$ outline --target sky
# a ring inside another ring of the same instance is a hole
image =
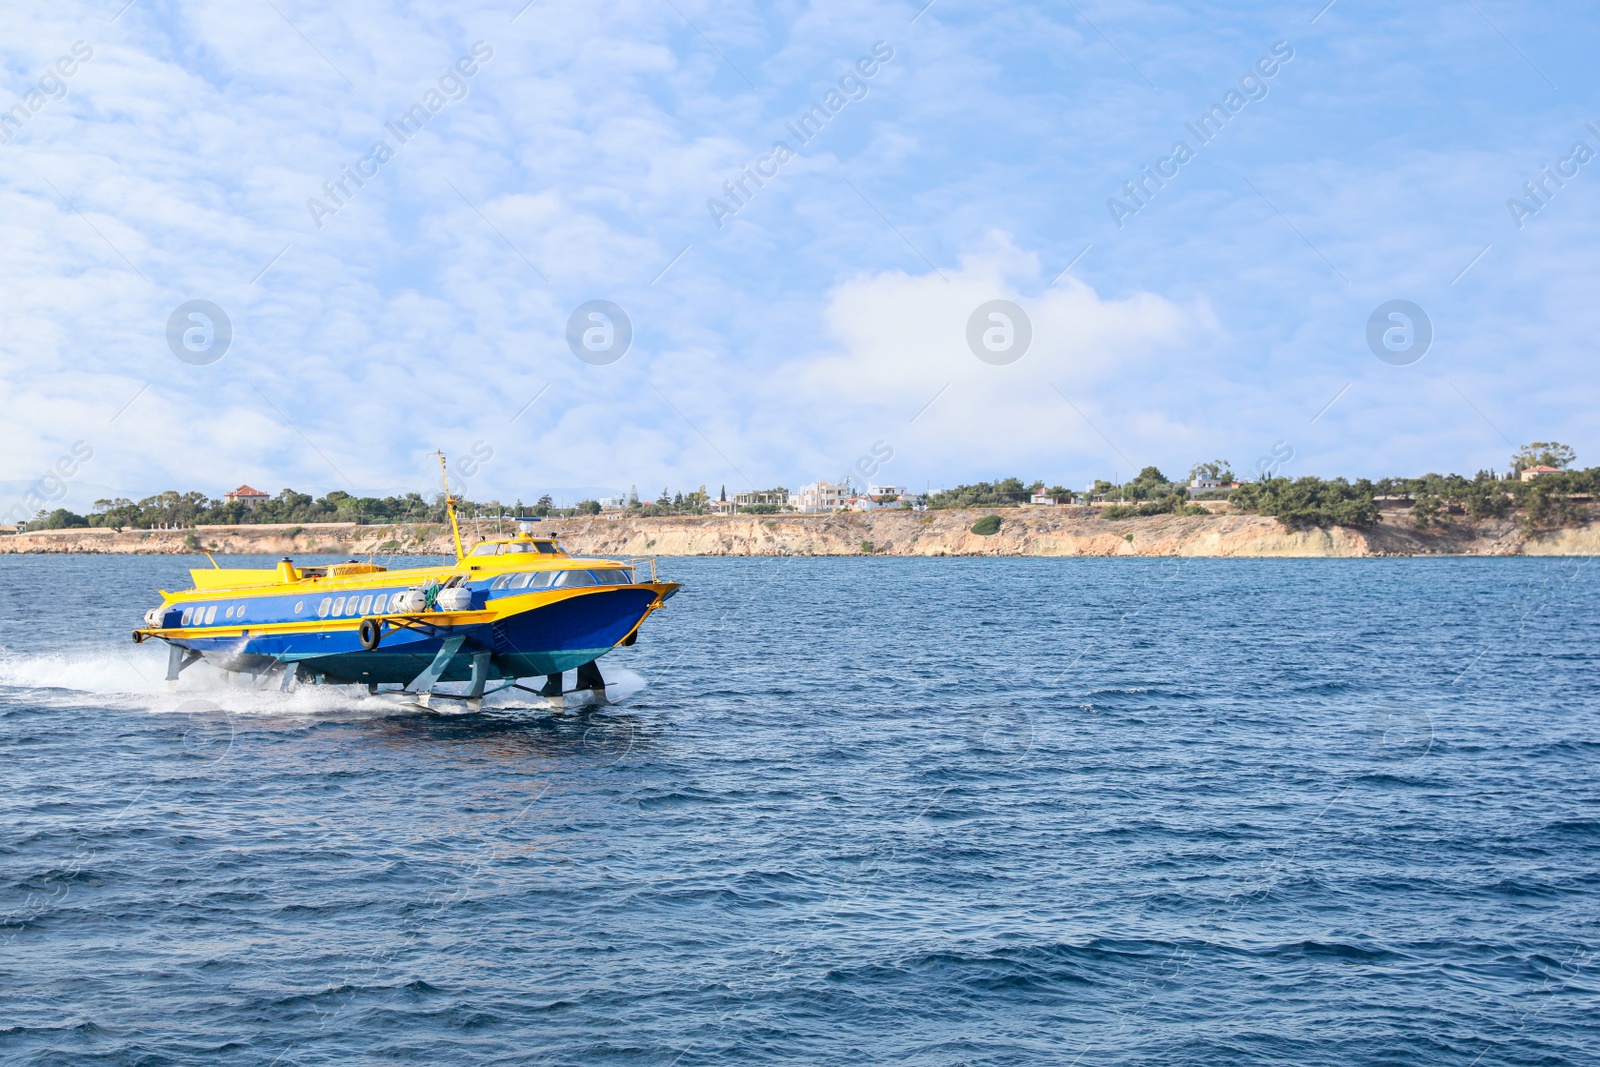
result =
[[[0,511],[33,494],[82,511],[99,498],[236,487],[377,495],[438,489],[436,450],[449,454],[455,488],[480,501],[625,490],[752,489],[844,478],[923,489],[1014,475],[1070,487],[1225,458],[1237,473],[1369,477],[1505,468],[1513,448],[1534,439],[1571,443],[1582,466],[1600,463],[1596,370],[1600,19],[1588,5],[1477,0],[1041,4],[554,0],[448,3],[70,1],[9,4],[0,13],[0,394],[5,422]]]

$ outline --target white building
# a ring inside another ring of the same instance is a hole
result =
[[[747,507],[759,505],[770,505],[783,506],[789,503],[793,496],[784,487],[777,487],[769,490],[740,493],[736,493],[733,502],[739,507]]]
[[[923,495],[898,486],[890,485],[869,484],[867,491],[848,500],[847,505],[850,509],[865,511],[906,508],[918,509],[922,507],[924,502]]]
[[[1187,489],[1187,494],[1190,499],[1196,498],[1204,493],[1216,490],[1232,490],[1240,487],[1242,483],[1235,481],[1223,481],[1216,479],[1198,477],[1192,479]]]
[[[847,507],[851,496],[848,485],[819,481],[802,486],[790,498],[789,503],[797,510],[804,513],[829,512]]]

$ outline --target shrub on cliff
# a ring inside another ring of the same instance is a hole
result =
[[[1030,496],[1028,488],[1020,479],[1012,477],[999,480],[995,482],[979,482],[973,485],[959,485],[953,489],[936,491],[929,497],[928,506],[933,509],[1006,506],[1025,503]]]
[[[988,515],[977,520],[971,527],[971,532],[980,536],[991,536],[998,533],[1002,525],[1002,519],[995,515]]]
[[[1274,478],[1244,485],[1230,497],[1230,502],[1237,510],[1275,517],[1287,528],[1343,526],[1368,526],[1378,522],[1378,509],[1374,501],[1370,483],[1351,484],[1344,479],[1325,480],[1314,477],[1303,477],[1298,479]]]
[[[1114,504],[1102,508],[1099,513],[1101,518],[1114,521],[1135,517],[1147,517],[1164,514],[1191,515],[1211,514],[1206,508],[1188,504],[1186,494],[1182,492],[1173,492],[1158,500],[1149,500],[1136,505]]]

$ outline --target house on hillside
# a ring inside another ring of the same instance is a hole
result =
[[[227,503],[240,502],[252,509],[269,499],[269,495],[246,485],[242,485],[236,489],[225,494],[224,498]]]
[[[789,503],[799,511],[805,513],[833,512],[847,506],[851,496],[848,485],[821,481],[817,481],[803,486],[790,497]]]
[[[736,506],[740,508],[761,505],[768,505],[782,507],[790,504],[791,496],[787,488],[779,486],[768,490],[736,493],[733,501]]]
[[[923,503],[922,495],[910,491],[904,487],[869,483],[867,491],[849,499],[848,506],[851,510],[871,511],[875,510],[909,508],[916,509],[921,507]]]
[[[1528,482],[1539,476],[1552,473],[1561,473],[1559,468],[1546,465],[1538,465],[1523,469],[1520,473],[1520,480],[1524,482]]]
[[[1211,478],[1199,477],[1192,479],[1187,489],[1187,495],[1191,500],[1206,493],[1219,491],[1226,492],[1242,487],[1243,483],[1239,481],[1223,481]]]

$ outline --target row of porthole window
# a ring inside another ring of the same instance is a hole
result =
[[[179,626],[202,625],[210,625],[216,621],[218,605],[203,605],[183,609]],[[245,606],[226,606],[225,619],[243,618],[245,611]]]
[[[388,594],[367,595],[363,596],[352,595],[347,597],[323,598],[318,607],[318,618],[365,615],[372,613],[383,614],[387,603]]]
[[[323,599],[319,606],[318,617],[365,614],[371,611],[383,613],[388,598],[387,594],[370,595],[354,596]],[[180,626],[195,626],[212,625],[217,621],[218,605],[201,605],[184,609],[180,619]],[[224,605],[223,621],[243,620],[246,613],[246,605]],[[297,601],[293,609],[295,616],[303,613],[305,601]]]
[[[489,587],[491,591],[505,589],[533,591],[554,588],[572,588],[596,585],[609,585],[632,584],[631,572],[624,569],[607,569],[596,571],[574,570],[523,572],[501,575],[493,580]]]
[[[184,609],[178,625],[185,626],[193,625],[198,626],[214,624],[217,620],[218,605],[202,605]],[[224,605],[224,612],[222,617],[224,621],[239,621],[245,618],[247,605]],[[294,605],[294,614],[299,615],[303,610],[304,602],[300,601]]]

